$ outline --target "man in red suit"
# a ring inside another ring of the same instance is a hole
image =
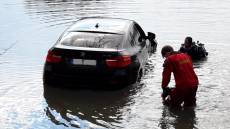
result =
[[[167,45],[162,48],[161,53],[164,58],[166,58],[163,65],[162,82],[162,87],[163,91],[162,95],[163,101],[173,107],[181,107],[183,103],[183,106],[192,106],[196,104],[196,93],[198,86],[198,82],[199,84],[198,78],[195,72],[194,71],[192,61],[190,57],[186,54],[178,52],[175,52],[171,46]],[[171,89],[167,88],[170,81],[171,75],[172,72],[174,74],[175,84],[175,88]],[[170,95],[169,96],[169,97],[166,96]]]

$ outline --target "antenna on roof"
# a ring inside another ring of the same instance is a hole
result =
[[[99,27],[99,23],[98,22],[95,26],[95,28],[98,28]]]

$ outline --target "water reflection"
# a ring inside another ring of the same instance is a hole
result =
[[[208,58],[209,57],[198,60],[193,60],[193,64],[194,68],[202,68],[205,63],[207,62]]]
[[[170,128],[179,129],[197,129],[196,124],[197,126],[197,120],[196,116],[195,109],[194,107],[187,108],[179,110],[173,109],[170,108],[165,106],[163,109],[162,114],[162,118],[160,120],[160,125],[161,129],[172,129]]]
[[[44,85],[44,96],[48,105],[45,109],[46,114],[52,122],[56,124],[56,125],[60,125],[68,127],[74,127],[83,128],[85,127],[100,128],[104,127],[109,128],[118,128],[122,120],[123,113],[130,111],[128,108],[134,103],[133,96],[139,90],[137,85],[135,88],[132,86],[119,90],[113,91],[99,91],[70,89],[56,88],[49,86]]]
[[[76,1],[70,0],[25,0],[25,6],[27,9],[27,13],[33,18],[37,20],[38,20],[39,18],[40,22],[44,23],[49,26],[54,26],[63,24],[67,24],[71,23],[77,19],[81,18],[80,17],[104,15],[108,11],[100,12],[96,9],[99,8],[105,8],[102,10],[107,10],[106,5],[104,2],[100,2],[100,0],[78,0]]]
[[[69,24],[73,22],[82,17],[99,16],[110,16],[116,17],[116,16],[120,17],[119,13],[123,13],[136,14],[139,12],[130,10],[130,9],[126,6],[131,4],[136,5],[137,7],[138,3],[134,1],[129,2],[125,1],[123,5],[121,1],[109,0],[74,0],[25,0],[24,4],[27,12],[31,17],[37,20],[41,20],[39,21],[49,26],[54,26],[64,24]]]

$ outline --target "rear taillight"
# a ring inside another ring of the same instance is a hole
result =
[[[122,68],[127,66],[131,64],[131,57],[129,56],[117,56],[119,57],[115,57],[110,59],[106,59],[106,65],[110,68]]]
[[[56,54],[52,51],[50,50],[49,49],[48,54],[46,58],[46,62],[52,63],[56,63],[61,62],[61,56],[55,55]]]

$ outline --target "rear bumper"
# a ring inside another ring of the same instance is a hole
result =
[[[109,87],[112,85],[116,87],[127,85],[135,82],[133,81],[138,73],[140,68],[140,64],[138,63],[134,63],[125,68],[115,69],[109,69],[105,67],[97,67],[99,68],[91,67],[68,67],[65,65],[60,65],[49,63],[45,63],[43,76],[43,80],[44,84],[54,84],[58,86],[59,85],[63,86],[67,84],[74,85],[74,87],[81,87],[82,84],[91,85],[89,86],[96,87],[103,86],[105,85]]]
[[[131,82],[128,80],[132,79],[132,77],[131,73],[130,73],[125,70],[120,70],[109,74],[101,75],[100,74],[96,75],[78,75],[62,74],[58,74],[45,71],[44,72],[43,76],[43,80],[45,84],[49,84],[57,86],[66,86],[83,87],[87,86],[92,87],[104,87],[104,86],[108,87],[112,86],[113,87],[118,87],[126,85],[127,85]]]

